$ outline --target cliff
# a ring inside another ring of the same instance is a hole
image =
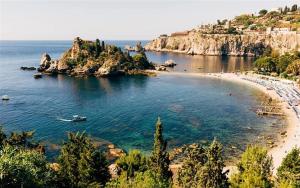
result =
[[[62,54],[61,58],[58,60],[52,60],[50,56],[46,53],[42,56],[40,64],[38,71],[50,74],[55,74],[59,73],[64,74],[68,74],[74,76],[78,76],[83,75],[87,76],[91,75],[100,76],[109,76],[123,74],[131,74],[142,70],[149,69],[154,69],[153,65],[148,61],[146,56],[143,52],[139,53],[134,56],[130,56],[128,52],[124,52],[119,48],[113,45],[106,45],[103,40],[101,43],[98,39],[95,42],[82,40],[81,38],[77,37],[73,42],[72,47]]]
[[[300,50],[300,35],[295,32],[277,33],[267,34],[265,33],[261,34],[256,32],[245,34],[203,34],[203,33],[191,31],[184,35],[180,35],[162,36],[150,42],[145,46],[145,50],[152,51],[157,51],[176,52],[188,54],[211,55],[222,55],[245,56],[257,56],[262,54],[265,49],[270,47],[275,50],[282,54],[286,52],[290,52],[296,50]]]

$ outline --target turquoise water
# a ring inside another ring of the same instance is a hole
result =
[[[278,119],[270,118],[259,118],[252,109],[260,104],[262,94],[253,88],[238,84],[215,79],[168,75],[153,77],[134,76],[130,77],[106,78],[94,78],[80,79],[61,75],[55,76],[45,76],[41,79],[36,80],[32,77],[33,72],[20,70],[19,66],[38,66],[42,52],[48,52],[51,56],[56,58],[71,45],[71,41],[1,41],[0,46],[0,95],[8,94],[12,99],[7,102],[0,101],[0,122],[6,131],[36,130],[36,139],[48,143],[61,144],[68,131],[85,131],[93,137],[99,139],[109,141],[126,150],[136,148],[147,152],[151,149],[155,122],[157,117],[160,116],[164,125],[164,135],[168,140],[171,148],[185,144],[205,140],[210,140],[216,137],[226,146],[233,145],[241,149],[245,148],[246,144],[257,141],[257,136],[268,132],[271,128],[272,123],[277,123]],[[197,63],[204,64],[201,59],[205,59],[205,66],[213,68],[216,64],[224,70],[232,70],[227,66],[232,66],[230,58],[218,58],[211,62],[207,58],[170,54],[148,53],[150,61],[163,61],[171,56],[179,65],[178,71],[182,71],[181,67],[190,67],[189,71],[197,73]],[[57,118],[69,119],[74,114],[85,116],[89,119],[85,122],[76,123],[59,121]],[[250,67],[249,62],[244,59],[238,58],[233,61],[237,62],[234,71],[240,67]],[[112,41],[118,45],[131,44],[136,41],[128,41],[124,42]],[[220,70],[211,68],[200,70],[211,72]],[[191,66],[191,60],[196,66]],[[251,131],[246,127],[252,127]]]

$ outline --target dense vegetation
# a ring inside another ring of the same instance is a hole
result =
[[[163,125],[158,118],[154,137],[153,150],[150,156],[146,156],[137,150],[133,150],[116,160],[115,163],[119,170],[117,177],[111,177],[108,167],[109,164],[106,159],[104,153],[93,145],[91,140],[86,133],[68,133],[68,140],[64,143],[62,147],[56,163],[52,163],[46,160],[45,154],[42,146],[32,141],[33,132],[12,133],[9,137],[0,129],[0,187],[95,187],[126,188],[193,187],[226,188],[227,187],[275,187],[295,188],[300,186],[300,149],[295,148],[286,156],[278,170],[276,180],[272,175],[272,158],[267,155],[266,149],[256,146],[249,146],[242,155],[238,167],[238,171],[228,179],[223,158],[223,150],[222,146],[216,139],[207,147],[197,144],[192,144],[184,151],[183,162],[175,174],[171,173],[169,155],[167,151],[167,143],[163,136]]]
[[[263,56],[259,57],[254,63],[255,67],[256,67],[258,72],[262,74],[268,75],[272,75],[276,76],[278,75],[282,77],[287,78],[293,79],[300,74],[300,52],[288,53],[281,55],[279,55],[279,53],[270,49],[266,49]]]

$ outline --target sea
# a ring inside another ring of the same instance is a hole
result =
[[[186,74],[168,75],[159,75],[155,77],[135,76],[129,76],[109,78],[76,78],[63,75],[49,76],[45,75],[40,79],[33,79],[34,71],[26,71],[20,70],[20,66],[31,66],[38,67],[43,53],[47,52],[54,59],[59,58],[63,52],[71,47],[73,41],[0,41],[0,96],[5,95],[10,97],[10,101],[0,101],[0,123],[4,130],[8,134],[13,131],[35,131],[34,140],[43,143],[47,148],[47,155],[51,158],[55,158],[62,143],[66,140],[68,132],[85,132],[95,140],[101,143],[112,143],[125,150],[139,149],[148,154],[152,150],[155,124],[158,117],[162,120],[164,137],[168,142],[169,150],[186,144],[211,142],[215,137],[223,144],[229,156],[238,154],[245,149],[248,144],[255,143],[263,136],[274,135],[278,129],[284,125],[283,120],[273,117],[261,117],[256,115],[255,110],[265,99],[264,94],[256,89],[242,84],[216,79],[201,77],[191,77]],[[178,65],[168,71],[187,73],[209,73],[243,71],[251,69],[253,62],[253,58],[217,56],[194,56],[172,53],[146,52],[149,61],[160,64],[170,59],[174,60]],[[133,45],[138,41],[106,41],[106,43],[117,45],[122,48],[126,45]],[[77,122],[63,121],[72,119],[73,114],[88,117],[86,122]],[[143,45],[149,41],[142,41]]]

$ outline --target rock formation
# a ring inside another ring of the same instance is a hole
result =
[[[46,53],[42,55],[40,66],[38,70],[42,72],[53,74],[54,73],[63,73],[76,76],[88,75],[103,76],[109,76],[121,74],[126,74],[136,70],[139,71],[149,69],[153,69],[154,67],[147,59],[146,55],[142,52],[135,55],[136,56],[131,57],[128,52],[124,52],[119,48],[115,46],[111,45],[105,45],[103,41],[101,44],[97,38],[96,42],[90,41],[85,41],[77,37],[73,42],[73,44],[71,48],[62,54],[61,58],[58,60],[52,60],[50,56]]]
[[[286,52],[290,52],[295,50],[299,50],[300,44],[300,35],[295,32],[286,33],[270,34],[256,34],[258,33],[250,34],[205,34],[194,31],[191,31],[184,35],[162,36],[148,43],[145,47],[146,50],[151,51],[155,51],[176,52],[188,54],[211,55],[221,55],[244,56],[256,56],[261,55],[266,48],[271,48],[277,51],[281,54]]]

